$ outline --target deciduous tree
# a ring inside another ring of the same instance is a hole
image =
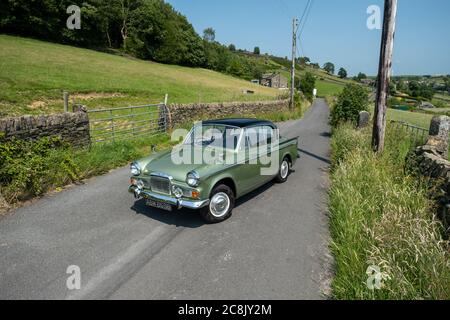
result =
[[[341,67],[338,72],[338,76],[342,79],[346,78],[347,76],[347,71],[343,68]]]
[[[309,72],[307,72],[304,76],[300,78],[300,89],[308,100],[312,102],[313,98],[313,91],[315,87],[315,82],[316,80],[313,74]]]
[[[213,28],[209,27],[210,28],[206,28],[203,32],[203,39],[207,42],[214,42],[215,40],[215,30]]]
[[[323,69],[330,74],[334,74],[335,70],[335,67],[333,63],[329,62],[328,62],[324,64]]]

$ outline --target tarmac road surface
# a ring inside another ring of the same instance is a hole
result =
[[[301,156],[287,182],[283,184],[269,184],[238,201],[232,217],[223,223],[211,225],[205,224],[195,212],[185,211],[169,213],[146,207],[142,201],[136,202],[127,191],[129,180],[128,166],[89,180],[85,184],[69,188],[62,192],[47,196],[0,219],[0,299],[316,299],[325,298],[329,288],[330,270],[328,222],[326,210],[330,144],[329,109],[324,100],[318,99],[301,120],[289,121],[279,125],[283,135],[291,137],[299,136]],[[79,266],[81,273],[81,290],[69,290],[66,285],[69,276],[66,272],[70,265]]]

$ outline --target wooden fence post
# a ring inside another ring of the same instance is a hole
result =
[[[64,91],[63,94],[64,108],[64,112],[68,112],[69,108],[69,93],[66,91]]]
[[[168,94],[165,94],[164,102],[159,106],[158,121],[158,131],[161,132],[166,132],[168,127],[167,124],[168,119],[167,112]]]
[[[111,109],[110,112],[111,121],[112,137],[112,141],[115,142],[115,126],[114,122],[113,113]]]

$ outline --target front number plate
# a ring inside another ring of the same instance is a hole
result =
[[[149,206],[160,209],[167,211],[172,211],[172,205],[162,202],[152,200],[148,199],[147,201],[146,199],[146,204]]]

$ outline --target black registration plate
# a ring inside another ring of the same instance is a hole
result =
[[[147,205],[156,208],[161,209],[167,211],[172,211],[173,208],[172,205],[171,205],[167,203],[156,201],[149,199],[147,199],[146,202]]]

